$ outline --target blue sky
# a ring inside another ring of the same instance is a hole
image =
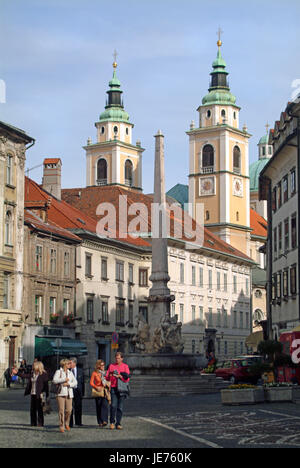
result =
[[[115,0],[111,2],[99,0],[6,0],[0,0],[0,78],[6,82],[6,103],[0,103],[0,119],[23,129],[36,140],[36,145],[27,152],[27,169],[41,164],[45,157],[61,157],[63,164],[63,187],[85,187],[85,152],[82,148],[90,136],[95,143],[96,131],[94,125],[104,108],[108,83],[112,75],[113,50],[118,50],[118,76],[122,84],[125,108],[134,124],[133,143],[139,138],[145,150],[143,160],[143,184],[145,193],[153,191],[154,134],[161,128],[165,136],[166,188],[170,188],[178,182],[188,183],[188,137],[186,133],[192,120],[198,121],[197,108],[207,91],[211,66],[217,52],[217,31],[220,25],[224,32],[222,54],[227,64],[231,90],[241,108],[240,127],[245,123],[253,136],[250,141],[250,162],[257,159],[257,142],[264,133],[267,120],[273,126],[293,93],[292,82],[300,79],[300,2],[296,0],[280,1],[204,0]],[[42,170],[36,169],[29,173],[37,182],[41,182]]]

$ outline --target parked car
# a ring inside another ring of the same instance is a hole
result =
[[[232,384],[236,384],[240,382],[252,383],[256,384],[260,378],[260,374],[253,375],[250,370],[251,366],[257,363],[262,362],[262,357],[258,356],[245,356],[243,357],[235,358],[224,361],[219,361],[216,367],[215,373],[217,377],[221,377],[225,380],[229,380]]]

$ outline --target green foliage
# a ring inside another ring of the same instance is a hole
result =
[[[268,340],[264,341],[261,341],[258,346],[258,352],[271,362],[274,362],[276,353],[277,354],[282,354],[282,351],[283,347],[281,343],[275,340]]]

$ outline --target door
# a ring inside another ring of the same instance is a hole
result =
[[[11,369],[15,363],[15,351],[16,337],[10,336],[9,349],[9,366]]]

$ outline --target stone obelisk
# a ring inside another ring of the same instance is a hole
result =
[[[170,280],[168,272],[168,258],[167,239],[166,224],[167,215],[165,191],[164,154],[164,134],[159,130],[155,136],[155,158],[154,181],[154,203],[152,207],[152,271],[149,279],[152,283],[148,300],[151,305],[151,310],[149,316],[149,320],[150,330],[152,331],[159,326],[161,319],[167,315],[170,316],[170,302],[174,299],[170,294],[170,290],[167,285]]]

